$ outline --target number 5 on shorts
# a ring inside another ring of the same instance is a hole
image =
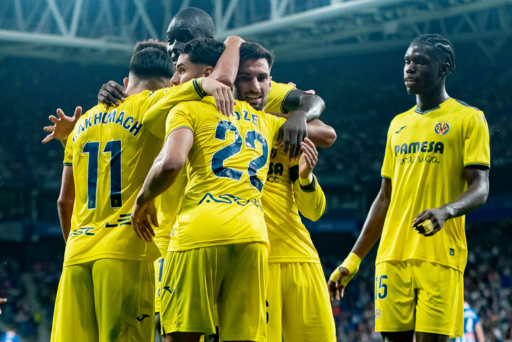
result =
[[[382,300],[386,298],[388,293],[388,285],[384,282],[388,279],[388,275],[383,275],[375,278],[375,299],[377,299],[377,298]]]

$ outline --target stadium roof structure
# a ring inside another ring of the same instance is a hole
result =
[[[163,39],[168,24],[175,13],[181,9],[190,6],[199,7],[211,14],[217,28],[216,38],[223,39],[230,35],[237,35],[249,40],[257,41],[275,52],[279,61],[306,60],[348,54],[364,54],[404,47],[416,36],[423,33],[440,33],[454,42],[470,42],[476,44],[492,60],[512,34],[512,0],[234,0],[185,0],[181,1],[161,0],[2,0],[0,11],[0,58],[8,56],[20,56],[103,64],[126,65],[136,41],[150,38]]]

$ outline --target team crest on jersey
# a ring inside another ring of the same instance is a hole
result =
[[[444,135],[448,133],[450,128],[448,123],[440,122],[435,126],[435,130],[436,134],[440,135]]]
[[[378,307],[375,311],[375,318],[378,319],[380,318],[382,313],[381,314],[381,309],[379,308]]]

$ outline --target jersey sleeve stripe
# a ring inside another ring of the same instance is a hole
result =
[[[72,166],[72,163],[63,163],[64,166]]]
[[[207,94],[201,87],[198,82],[197,79],[195,79],[191,82],[193,82],[193,85],[196,91],[199,95],[202,98],[206,96]]]
[[[302,191],[307,193],[310,192],[314,192],[316,191],[317,183],[316,176],[313,175],[313,182],[305,186],[304,186],[301,184],[299,184],[300,188]]]
[[[384,178],[392,180],[392,177],[382,174],[381,173],[381,177]]]
[[[466,167],[469,166],[484,166],[490,168],[490,164],[484,163],[468,163],[463,165]]]
[[[172,133],[177,130],[185,128],[188,129],[193,132],[193,131],[192,127],[183,125],[172,129],[167,135],[167,137]]]

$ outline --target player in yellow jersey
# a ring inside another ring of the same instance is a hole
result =
[[[271,342],[292,341],[321,341],[336,342],[335,326],[324,275],[318,254],[311,240],[309,233],[301,221],[299,211],[307,218],[315,221],[319,219],[325,210],[325,196],[312,171],[318,159],[318,154],[312,141],[306,139],[303,143],[303,153],[298,161],[290,161],[281,148],[277,147],[272,150],[270,166],[262,202],[271,246],[269,257],[269,271],[267,295],[268,309],[268,323],[267,340]]]
[[[239,221],[239,224],[244,224],[244,218],[250,220],[251,224],[261,225],[261,218],[256,221],[252,218],[246,218],[240,215],[236,218],[228,213],[220,215],[216,215],[210,211],[207,212],[208,218],[206,222],[195,222],[195,227],[191,221],[196,221],[192,215],[188,213],[187,205],[184,202],[183,207],[171,239],[170,254],[172,254],[177,250],[184,249],[197,251],[202,245],[201,243],[216,245],[221,244],[231,244],[238,239],[246,239],[243,234],[248,233],[236,226],[229,225],[230,220]],[[250,113],[256,108],[263,108],[265,104],[270,83],[268,76],[270,54],[260,46],[256,44],[252,44],[244,43],[241,48],[241,64],[244,68],[240,70],[235,83],[235,90],[239,97],[251,101],[252,108],[250,107],[244,111],[243,109],[235,113],[235,122],[248,122],[258,120]],[[213,306],[214,302],[212,298],[207,302],[211,305],[195,311],[196,318],[193,313],[188,313],[191,317],[188,324],[195,322],[195,326],[188,326],[187,319],[182,319],[178,327],[174,322],[173,314],[178,315],[187,316],[187,312],[183,312],[183,303],[178,309],[167,302],[175,297],[168,298],[169,295],[173,296],[174,293],[182,292],[182,290],[173,289],[172,279],[180,279],[184,277],[182,273],[174,274],[170,271],[177,268],[166,261],[164,269],[169,271],[164,271],[164,279],[162,291],[162,308],[164,328],[167,333],[172,332],[176,329],[177,331],[200,332],[210,334],[215,332],[214,326],[215,322],[213,318],[216,310]],[[254,330],[259,330],[259,334],[251,335],[251,340],[260,340],[261,336],[257,336],[262,334],[261,327],[261,323],[255,322],[244,323],[238,324],[239,316],[236,307],[241,305],[249,307],[253,307],[256,309],[258,305],[255,306],[248,303],[235,303],[226,306],[219,302],[219,321],[221,338],[229,340],[243,339],[245,335],[235,332],[245,329]],[[207,233],[202,233],[206,235],[201,237],[203,242],[193,242],[200,235],[194,234],[192,239],[188,236],[187,232],[190,226],[194,227],[198,229],[197,225],[206,224],[211,221],[214,224],[219,224],[220,228],[208,230],[213,235],[209,237]],[[217,192],[230,192],[230,187],[207,187],[213,190],[213,193],[205,197],[205,202],[215,202],[220,201],[225,202],[225,198],[233,198],[230,196],[223,196],[216,198],[211,196],[218,196]],[[218,158],[227,159],[224,165],[227,165],[229,156],[225,154],[224,149],[237,156],[235,148],[232,143],[218,153]],[[256,166],[256,162],[249,162],[249,175],[253,174],[251,183],[258,188],[262,187],[262,181],[254,177],[254,171],[250,170]],[[221,176],[228,177],[232,176],[237,177],[238,171],[228,169],[225,171],[218,171]],[[184,201],[186,202],[192,187],[199,185],[194,185],[194,181],[197,177],[192,176],[188,186]],[[254,240],[264,239],[266,242],[266,230],[263,225],[263,230],[259,232],[257,236],[252,238]],[[251,84],[253,77],[247,75],[252,72],[256,72],[256,83],[260,83],[257,87],[257,92]],[[248,284],[249,291],[257,294],[261,289],[261,284],[256,286]],[[196,149],[194,147],[191,153],[199,153],[200,161],[208,160],[208,158],[200,155],[205,149]],[[236,282],[245,283],[247,280],[254,281],[254,279],[247,279],[242,274],[238,274]],[[197,301],[201,303],[201,298],[188,292],[183,294],[180,298],[197,297]],[[247,147],[254,146],[252,133],[247,135],[249,142],[246,141]],[[194,163],[189,155],[191,166],[189,170],[193,175]],[[224,235],[230,238],[223,242],[217,235]],[[236,140],[243,139],[244,133],[239,134],[235,134]],[[246,296],[240,295],[244,298],[262,299],[261,296],[257,298],[253,295]],[[177,65],[180,66],[180,61],[187,60],[186,56],[181,55]],[[214,166],[211,170],[215,173],[221,166]],[[235,291],[231,291],[231,300],[237,296]],[[265,302],[259,304],[260,314],[262,313],[261,308],[264,307]],[[180,226],[180,219],[183,216],[185,220]],[[268,141],[265,150],[268,158]],[[241,200],[236,198],[232,202],[238,202]],[[206,316],[200,317],[203,310]],[[207,149],[211,155],[213,149]],[[202,325],[197,323],[209,321]],[[259,210],[255,213],[261,214],[263,213]],[[212,215],[220,217],[217,218],[211,218]],[[263,161],[260,156],[258,163]],[[186,233],[180,233],[182,228]],[[249,270],[251,269],[250,265],[246,265]],[[235,145],[242,142],[235,141]],[[235,274],[230,274],[230,277],[234,277]],[[190,280],[191,284],[197,282]],[[198,204],[195,203],[191,206],[193,207]],[[229,280],[228,284],[235,280]],[[303,116],[300,112],[296,114]],[[180,336],[173,336],[176,338],[180,338]],[[208,131],[212,131],[211,126]],[[215,161],[217,157],[211,159]],[[188,274],[191,271],[183,273]],[[188,305],[194,305],[192,302]],[[236,160],[234,156],[232,160]],[[215,165],[219,164],[216,161]],[[236,236],[242,234],[242,236]],[[243,272],[242,270],[237,272]],[[237,286],[241,286],[239,283]],[[187,214],[182,213],[187,212]],[[169,259],[169,254],[167,258]]]
[[[118,341],[123,340],[142,341],[151,339],[154,317],[154,286],[153,261],[160,255],[154,243],[141,242],[131,228],[130,216],[136,195],[155,157],[162,145],[162,141],[147,131],[143,124],[144,114],[149,107],[170,92],[175,93],[173,99],[177,102],[202,98],[205,94],[199,81],[195,80],[180,87],[161,89],[170,85],[172,66],[163,45],[155,42],[144,42],[136,46],[130,65],[130,77],[126,79],[127,91],[130,95],[122,106],[114,109],[101,104],[92,108],[79,119],[71,137],[67,140],[64,161],[63,180],[59,202],[59,213],[66,245],[63,270],[57,296],[51,341]],[[217,89],[224,86],[210,79],[207,83]]]
[[[319,114],[323,108],[323,101],[317,96],[312,96],[296,89],[292,86],[273,82],[265,108],[273,112],[286,112],[287,108],[283,107],[284,99],[288,99],[286,105],[296,107],[291,108]],[[198,39],[185,44],[183,51],[179,56],[176,67],[176,73],[171,81],[176,85],[198,76],[198,64],[203,66],[206,62],[204,56],[208,56],[205,45],[210,45],[213,50],[220,42],[208,39]],[[318,316],[311,306],[307,308],[311,313],[312,317],[318,317],[323,319],[312,322],[306,327],[306,331],[316,328],[315,332],[322,331],[325,324],[330,325],[331,331],[326,333],[334,335],[334,327],[332,323],[332,316],[325,285],[325,279],[321,271],[319,276],[314,279],[314,283],[322,289],[319,293],[322,310]],[[331,145],[335,138],[334,130],[315,119],[312,125],[308,125],[308,131],[317,144],[324,146]],[[176,196],[177,190],[176,182],[162,195],[162,204],[164,196],[173,196],[178,199],[165,204],[174,208],[180,201]],[[272,312],[270,311],[282,307],[274,302],[267,310],[270,318],[280,322],[281,316],[278,311]],[[257,79],[259,75],[248,72],[238,74],[239,80],[249,83],[252,78]],[[289,156],[284,153],[283,146],[277,148],[280,152],[280,157],[287,168],[290,161]],[[274,336],[281,336],[280,324],[275,330]],[[318,296],[309,295],[311,299],[310,303],[316,302]],[[294,326],[302,326],[302,320],[298,319]],[[162,212],[161,217],[166,218],[168,212]],[[264,191],[263,198],[264,203],[268,193]],[[281,209],[282,216],[287,216],[286,211]],[[289,185],[283,182],[285,189]],[[247,48],[253,46],[245,44]],[[287,204],[281,208],[288,208]],[[180,174],[178,181],[182,179]],[[297,333],[303,331],[297,329]],[[209,340],[215,340],[211,336]],[[310,203],[313,207],[315,203]],[[309,277],[307,281],[312,281]]]
[[[460,101],[449,97],[445,89],[446,77],[455,70],[453,45],[440,35],[429,34],[420,36],[411,43],[405,55],[404,80],[408,93],[416,96],[416,106],[394,118],[390,126],[382,171],[382,187],[371,208],[361,234],[349,256],[333,274],[329,283],[331,298],[342,298],[344,288],[357,271],[361,261],[379,238],[381,239],[376,262],[375,291],[375,314],[376,330],[381,333],[385,341],[413,341],[414,332],[418,342],[435,341],[447,341],[449,337],[463,336],[463,276],[468,252],[464,228],[465,222],[464,215],[484,204],[488,194],[488,176],[490,164],[489,131],[483,112]]]
[[[217,42],[217,49],[206,51],[197,51],[201,56],[201,63],[197,64],[195,76],[200,77],[208,77],[220,80],[225,83],[233,83],[237,70],[239,51],[239,46],[242,41],[239,37],[229,37],[226,41],[226,47],[222,42]],[[158,219],[161,225],[156,231],[154,240],[162,255],[165,256],[170,238],[170,232],[174,223],[179,200],[182,196],[187,179],[184,172],[171,189],[164,194],[165,200],[157,199],[156,206],[158,210]],[[165,129],[165,118],[170,108],[178,101],[183,100],[179,96],[175,98],[175,92],[167,90],[160,96],[153,95],[155,100],[159,100],[157,105],[152,106],[151,115],[144,114],[143,125],[153,134],[163,140]],[[54,138],[65,141],[73,129],[81,113],[77,112],[72,118],[66,116],[58,109],[59,118],[49,117],[56,125],[44,129],[52,133],[43,140],[43,144]],[[227,115],[233,111],[229,99],[233,97],[229,88],[216,86],[207,80],[205,90],[211,91],[217,101],[222,101],[224,105],[219,104],[218,108]],[[160,283],[163,267],[163,256],[155,261],[155,278],[156,282],[155,301],[156,321],[160,320],[158,314],[160,307],[159,295],[160,289]],[[159,125],[163,125],[162,132],[159,131]],[[155,118],[162,117],[163,120],[155,120]],[[138,48],[144,45],[139,43]],[[214,90],[220,93],[213,94]],[[159,334],[159,327],[156,334]]]

